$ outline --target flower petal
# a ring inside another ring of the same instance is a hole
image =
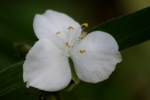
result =
[[[63,54],[61,50],[56,47],[51,41],[44,39],[40,39],[31,49],[27,55],[26,59],[23,66],[23,74],[24,82],[28,83],[27,84],[27,86],[29,86],[37,88],[41,90],[48,91],[56,91],[65,88],[69,83],[71,79],[71,73],[68,61],[68,58]]]
[[[81,27],[77,22],[67,15],[62,13],[51,10],[47,10],[44,14],[40,15],[39,14],[35,16],[33,25],[35,33],[36,33],[36,35],[39,39],[44,38],[45,38],[55,41],[55,42],[61,40],[59,39],[63,40],[59,42],[64,42],[68,40],[68,36],[69,38],[71,33],[72,37],[70,38],[75,37],[79,37],[79,36],[81,32]],[[70,32],[67,31],[71,30],[70,31]]]
[[[84,81],[87,82],[92,83],[96,83],[104,80],[107,79],[114,70],[117,63],[121,62],[121,56],[119,51],[118,50],[118,45],[114,38],[110,35],[104,32],[96,31],[89,34],[77,45],[73,48],[72,53],[72,58],[75,65],[75,69],[79,78]]]

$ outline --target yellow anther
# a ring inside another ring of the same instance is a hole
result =
[[[87,28],[89,26],[88,23],[84,23],[80,26],[82,26],[82,29]]]
[[[86,52],[86,50],[84,49],[80,49],[80,53],[82,54]]]
[[[65,45],[68,49],[69,48],[71,47],[69,43],[67,42],[66,41]]]
[[[74,27],[70,26],[68,28],[69,31],[73,31],[74,29]]]
[[[57,32],[56,35],[60,35],[64,33],[62,32]]]

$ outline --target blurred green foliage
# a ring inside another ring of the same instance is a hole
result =
[[[95,27],[92,31],[94,30],[98,30],[105,31],[113,35],[116,39],[119,45],[121,51],[122,50],[128,48],[134,45],[138,44],[142,42],[150,39],[150,22],[148,21],[147,21],[150,17],[150,8],[145,8],[144,10],[138,11],[137,13],[126,15],[128,16],[123,15],[125,16],[120,16],[119,18],[115,18],[101,25]]]

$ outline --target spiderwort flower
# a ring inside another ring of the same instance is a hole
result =
[[[47,10],[44,14],[40,15],[36,15],[34,19],[33,25],[35,33],[39,40],[35,44],[28,53],[25,61],[23,67],[23,78],[27,85],[27,87],[31,86],[45,91],[57,91],[62,89],[66,87],[70,82],[72,78],[71,71],[68,60],[69,56],[72,59],[74,64],[76,73],[79,79],[85,82],[92,83],[96,83],[107,79],[114,70],[117,63],[121,62],[121,56],[118,50],[118,45],[114,38],[109,34],[105,32],[97,31],[92,32],[85,36],[81,27],[77,22],[67,15],[62,13],[51,10]]]

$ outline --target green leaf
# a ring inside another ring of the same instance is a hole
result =
[[[150,39],[150,19],[149,21],[150,17],[150,7],[146,8],[142,10],[135,13],[124,16],[123,16],[116,18],[113,19],[107,22],[92,29],[92,31],[95,30],[99,30],[107,32],[113,35],[116,39],[117,40],[120,47],[120,50],[122,50],[138,44]]]
[[[21,61],[17,55],[16,51],[15,53],[15,48],[11,42],[10,41],[3,38],[0,38],[0,45],[2,48],[0,50],[0,84],[1,82],[0,87],[0,96],[4,95],[4,94],[8,93],[8,92],[13,90],[19,86],[18,83],[18,81],[19,83],[21,78],[20,73],[22,72],[21,69],[22,71],[21,64],[22,64]]]
[[[9,93],[9,92],[14,90],[21,86],[22,81],[20,81],[22,78],[22,74],[21,76],[22,71],[21,68],[22,62],[17,62],[19,63],[15,63],[9,66],[4,66],[6,67],[1,70],[0,71],[0,82],[1,80],[0,89],[0,96],[4,95],[5,94]]]
[[[23,84],[22,72],[23,74],[22,70],[23,60],[19,55],[19,54],[16,49],[15,44],[13,42],[1,37],[0,38],[0,45],[2,48],[0,50],[0,99],[5,100],[9,100],[11,98],[16,98],[14,99],[20,98],[22,100],[37,100],[38,98],[39,92],[35,90],[29,89],[26,88],[24,82]]]

